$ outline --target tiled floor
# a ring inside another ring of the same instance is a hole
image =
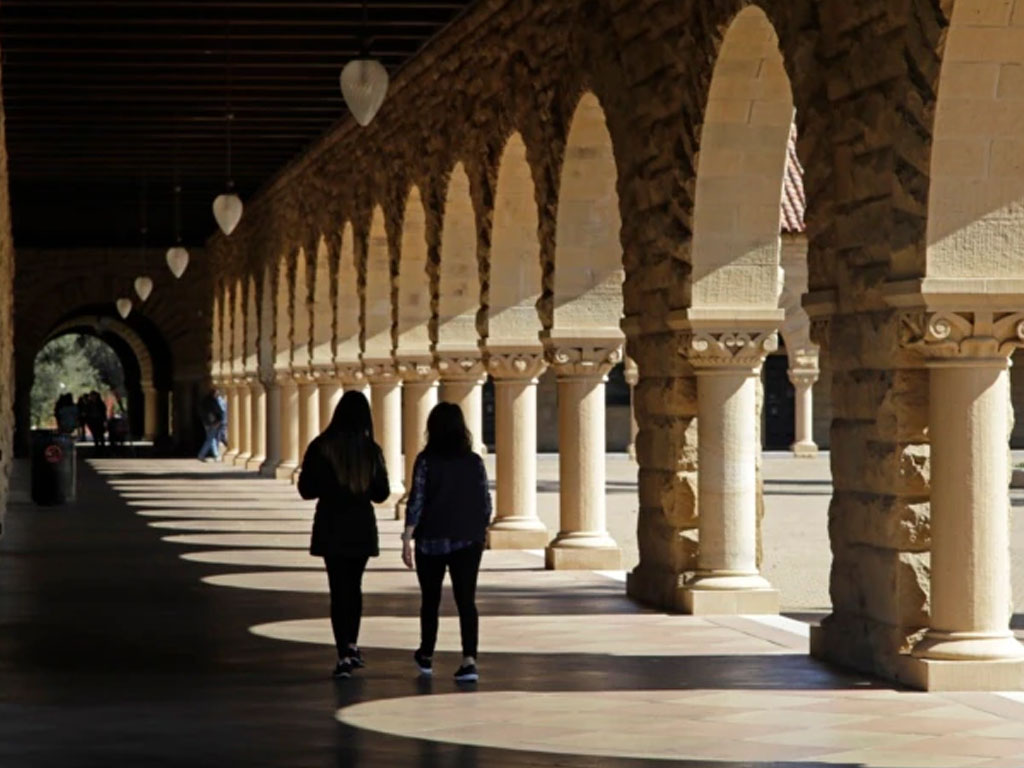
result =
[[[8,536],[0,542],[0,766],[433,766],[567,766],[712,765],[871,766],[1024,766],[1024,696],[989,694],[932,695],[905,691],[819,665],[806,656],[806,626],[784,618],[692,618],[642,610],[624,598],[620,574],[545,572],[538,554],[488,552],[481,578],[482,682],[462,690],[448,678],[459,658],[455,610],[446,596],[435,680],[417,679],[408,657],[418,638],[416,579],[399,563],[396,521],[381,520],[382,553],[368,571],[362,642],[370,665],[357,678],[337,685],[324,676],[332,663],[324,576],[319,562],[305,554],[311,505],[297,499],[293,487],[210,464],[179,461],[99,460],[83,471],[80,504],[53,510],[13,504],[7,517]]]

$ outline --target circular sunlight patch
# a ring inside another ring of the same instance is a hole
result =
[[[956,721],[957,737],[967,742],[1024,739],[1024,723],[984,712],[940,696],[881,690],[857,690],[672,689],[650,690],[555,692],[493,691],[393,698],[361,703],[337,711],[337,720],[352,727],[437,742],[503,749],[606,757],[770,763],[799,763],[920,768],[958,763],[949,751],[949,722]],[[487,662],[481,666],[482,686],[486,684]],[[436,679],[434,686],[451,683]]]
[[[308,549],[310,542],[310,532],[304,533],[221,533],[174,535],[163,537],[162,541],[173,544],[197,546],[255,548]]]
[[[205,520],[201,518],[193,518],[184,520],[175,520],[151,522],[149,526],[156,529],[167,530],[206,532],[265,533],[305,533],[307,538],[311,529],[311,520],[255,520],[247,519]]]

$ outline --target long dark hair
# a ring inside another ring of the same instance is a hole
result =
[[[356,494],[365,493],[370,487],[377,459],[377,451],[373,438],[373,425],[369,404],[365,396],[357,391],[349,391],[344,394],[336,407],[331,421],[319,442],[325,455],[335,472],[339,484]]]
[[[436,405],[430,412],[427,423],[427,441],[425,449],[427,453],[451,457],[472,453],[472,437],[465,423],[463,412],[459,406],[452,403],[443,402]]]

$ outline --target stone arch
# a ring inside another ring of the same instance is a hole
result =
[[[556,222],[553,333],[571,335],[600,333],[604,337],[618,338],[621,334],[623,270],[616,166],[612,143],[601,104],[592,92],[586,92],[580,98],[570,124],[561,174]]]
[[[320,367],[327,367],[334,363],[334,355],[332,344],[335,323],[332,283],[331,254],[325,238],[317,238],[315,258],[316,267],[313,279],[313,292],[312,365]]]
[[[360,319],[359,278],[354,243],[353,228],[351,222],[345,222],[341,232],[338,259],[336,297],[336,337],[335,359],[340,362],[351,364],[358,361],[359,352]]]
[[[430,281],[427,269],[426,214],[420,189],[413,184],[406,198],[400,242],[401,246],[398,271],[397,314],[397,354],[404,356],[428,357],[430,352],[429,324],[432,315]]]
[[[390,360],[392,351],[392,284],[388,240],[383,209],[378,205],[373,208],[366,248],[365,279],[364,339],[363,352],[364,359],[379,360]]]
[[[311,317],[309,271],[308,264],[310,257],[311,246],[306,245],[299,248],[296,253],[295,275],[293,305],[294,313],[292,329],[292,366],[298,368],[308,368],[311,361],[310,353],[311,339]]]
[[[725,33],[714,69],[700,137],[693,219],[691,306],[695,309],[739,308],[775,310],[780,292],[779,265],[780,208],[788,142],[794,114],[792,91],[774,27],[762,9],[750,5],[737,14]]]
[[[538,218],[534,185],[525,144],[520,134],[514,132],[506,142],[499,164],[495,193],[487,297],[488,307],[487,320],[488,346],[538,347],[538,333],[542,330],[537,308],[542,289],[542,268],[539,255]]]
[[[278,265],[276,286],[274,350],[275,354],[275,369],[279,371],[290,369],[292,360],[291,328],[292,324],[291,289],[289,275],[288,257],[285,255],[280,258]]]
[[[480,288],[477,252],[477,230],[469,177],[463,164],[459,162],[452,169],[447,188],[442,226],[439,280],[437,346],[439,350],[476,350],[477,344],[476,316],[480,303]]]
[[[1024,29],[1020,25],[1024,3],[1014,2],[953,3],[939,78],[934,121],[928,201],[926,270],[927,278],[968,279],[1024,279],[1024,165],[1024,142],[1019,135],[1024,113]],[[893,277],[919,278],[922,271],[915,250],[904,254],[894,254]],[[961,285],[961,290],[972,290],[972,286]]]

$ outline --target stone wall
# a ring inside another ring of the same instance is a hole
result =
[[[13,320],[14,254],[11,232],[11,224],[5,125],[2,96],[0,96],[0,533],[2,533],[3,516],[6,508],[8,483],[13,451],[13,416],[14,366],[13,352],[14,334]]]
[[[101,317],[117,318],[114,302],[121,296],[132,298],[135,304],[125,323],[131,331],[129,344],[143,344],[153,366],[153,383],[160,395],[161,410],[173,400],[176,413],[170,426],[180,449],[190,448],[197,435],[190,401],[209,378],[212,292],[206,255],[201,249],[193,249],[190,265],[180,281],[169,272],[163,252],[152,248],[144,263],[138,251],[98,250],[42,250],[18,249],[14,300],[17,450],[21,453],[27,450],[29,402],[35,356],[57,329],[77,325],[89,332]],[[153,293],[145,303],[140,303],[132,286],[135,277],[145,271],[154,281]]]
[[[679,352],[686,335],[678,330],[691,308],[696,177],[710,84],[729,23],[750,3],[739,0],[579,0],[541,3],[524,0],[478,2],[396,77],[382,111],[367,130],[345,121],[285,169],[249,207],[231,243],[218,236],[211,240],[218,276],[227,284],[280,263],[289,279],[322,237],[330,251],[331,274],[336,276],[342,229],[352,224],[360,301],[366,309],[366,255],[386,247],[393,297],[400,267],[405,199],[415,184],[425,207],[428,278],[436,292],[446,194],[453,166],[461,162],[469,179],[480,286],[478,340],[487,341],[492,251],[514,235],[517,252],[539,259],[542,285],[536,306],[543,331],[553,328],[560,177],[569,124],[582,92],[593,91],[602,106],[614,151],[621,230],[624,328],[641,376],[636,392],[640,492],[639,567],[630,575],[629,592],[643,602],[677,608],[681,583],[695,568],[697,553],[697,388],[692,366]],[[817,343],[826,347],[832,404],[831,443],[835,491],[829,520],[834,560],[831,583],[834,612],[816,638],[816,653],[835,661],[894,677],[898,653],[905,652],[928,619],[928,503],[927,376],[921,361],[901,348],[897,312],[886,303],[884,285],[894,277],[923,277],[931,132],[948,2],[759,0],[778,40],[793,96],[806,195],[808,307]],[[503,151],[511,135],[524,143],[538,224],[515,235],[494,232],[494,206]],[[379,205],[383,219],[372,240],[368,245],[371,213]],[[723,334],[731,331],[728,301],[719,307]],[[743,269],[736,269],[736,291],[747,296]]]

